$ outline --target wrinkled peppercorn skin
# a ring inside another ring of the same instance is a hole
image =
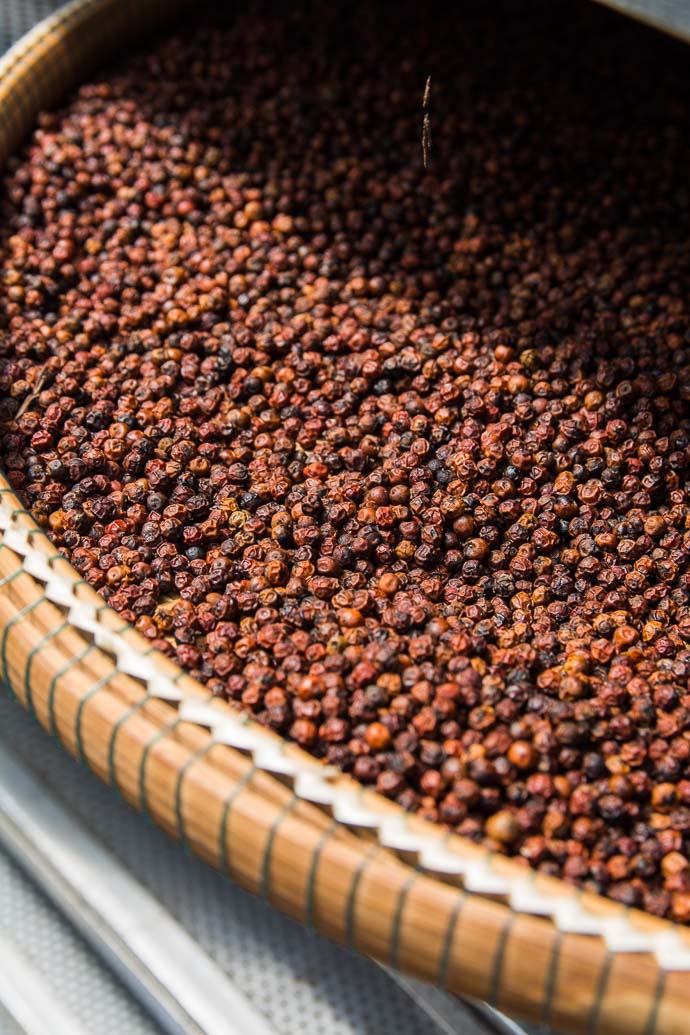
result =
[[[402,4],[394,26],[366,4],[309,19],[297,7],[282,13],[258,7],[180,33],[81,90],[58,114],[45,114],[22,156],[7,165],[0,224],[0,451],[11,483],[82,577],[156,647],[263,723],[408,809],[578,885],[684,923],[690,921],[690,224],[687,54],[672,44],[595,8],[578,7],[564,36],[556,4],[536,3],[430,16]],[[433,153],[425,173],[420,148],[420,90],[434,71]]]

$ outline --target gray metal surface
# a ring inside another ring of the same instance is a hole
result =
[[[88,830],[59,805],[0,739],[0,844],[62,912],[169,1035],[240,1035],[249,1030],[255,1035],[277,1035],[197,943]],[[11,992],[22,983],[22,970],[9,980],[3,960],[12,959],[12,949],[5,947],[0,932],[0,999],[8,1005]],[[46,1035],[79,1035],[66,1021],[61,1033],[57,1028]],[[49,1004],[48,1016],[57,1016],[56,1003]],[[44,1034],[39,1025],[36,1035]]]
[[[0,935],[0,995],[5,1011],[25,1035],[89,1035],[88,1031],[59,998],[46,988],[42,976],[8,936],[3,931]],[[41,987],[41,994],[37,995],[37,987]]]
[[[0,853],[0,931],[3,937],[10,939],[33,968],[38,977],[34,994],[40,998],[46,993],[64,1005],[90,1033],[102,1035],[162,1035],[161,1031],[144,1013],[106,969],[100,965],[86,945],[21,871],[4,853]],[[0,1014],[0,1035],[15,1035],[22,1029],[9,1017],[6,1007]]]
[[[596,0],[600,3],[622,13],[633,17],[653,27],[690,42],[690,0]]]
[[[1,1004],[0,1007],[0,1035],[25,1035],[15,1020]]]
[[[58,8],[61,4],[60,0],[0,0],[0,53],[4,52],[10,45],[38,21]]]

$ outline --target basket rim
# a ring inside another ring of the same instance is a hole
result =
[[[251,772],[267,774],[277,789],[288,783],[294,799],[330,813],[337,829],[355,834],[362,855],[369,851],[365,830],[383,852],[447,888],[462,888],[466,896],[507,905],[510,915],[544,918],[554,925],[557,937],[573,936],[604,944],[608,961],[650,954],[662,974],[690,971],[690,929],[623,906],[605,897],[578,890],[557,878],[545,877],[507,857],[480,846],[404,809],[259,724],[231,702],[211,698],[207,689],[172,660],[150,647],[134,627],[122,625],[122,620],[58,552],[0,472],[0,552],[11,554],[14,573],[0,580],[0,600],[15,575],[22,574],[29,599],[51,602],[66,616],[66,624],[91,638],[103,671],[123,675],[141,689],[142,699],[164,702],[175,707],[179,722],[210,731],[210,741],[251,759]],[[49,47],[64,46],[70,32],[82,31],[84,20],[118,16],[134,17],[135,1],[118,5],[117,0],[73,0],[39,23],[0,59],[0,111],[16,101],[16,90],[45,58]],[[52,104],[63,88],[50,81],[32,89],[21,105],[21,118],[9,120],[9,129],[0,135],[0,162],[14,153],[42,105]],[[28,605],[0,627],[0,651],[4,654],[15,617],[30,625],[34,620],[33,605]],[[64,86],[81,80],[86,62],[80,59],[61,71]],[[166,6],[163,0],[147,0],[146,7]],[[50,40],[57,32],[59,43]]]

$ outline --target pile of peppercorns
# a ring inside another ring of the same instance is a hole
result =
[[[203,21],[81,90],[62,112],[44,115],[24,155],[8,166],[1,220],[0,375],[3,467],[37,519],[85,578],[154,645],[260,721],[409,809],[581,886],[680,921],[690,921],[690,304],[689,80],[686,51],[605,11],[577,6],[564,34],[558,4],[463,5],[460,18],[434,7],[401,6],[394,21],[380,5],[354,4],[338,11],[252,8],[223,23]],[[427,73],[434,73],[432,167],[422,170],[421,98]]]

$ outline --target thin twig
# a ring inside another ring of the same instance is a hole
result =
[[[426,81],[424,93],[423,98],[423,104],[422,106],[424,111],[428,111],[429,109],[430,94],[431,88],[431,76],[429,76]]]
[[[430,118],[428,114],[425,114],[423,121],[422,147],[423,149],[423,160],[424,168],[427,169],[429,164],[431,145],[431,139]]]
[[[29,407],[38,397],[44,387],[49,375],[48,369],[44,368],[40,374],[36,383],[32,391],[26,396],[21,405],[14,418],[15,420],[19,420]]]
[[[422,132],[422,142],[423,160],[424,168],[427,169],[429,164],[431,148],[431,129],[429,109],[430,109],[431,76],[428,76],[426,82],[423,97],[422,107],[424,114]]]

